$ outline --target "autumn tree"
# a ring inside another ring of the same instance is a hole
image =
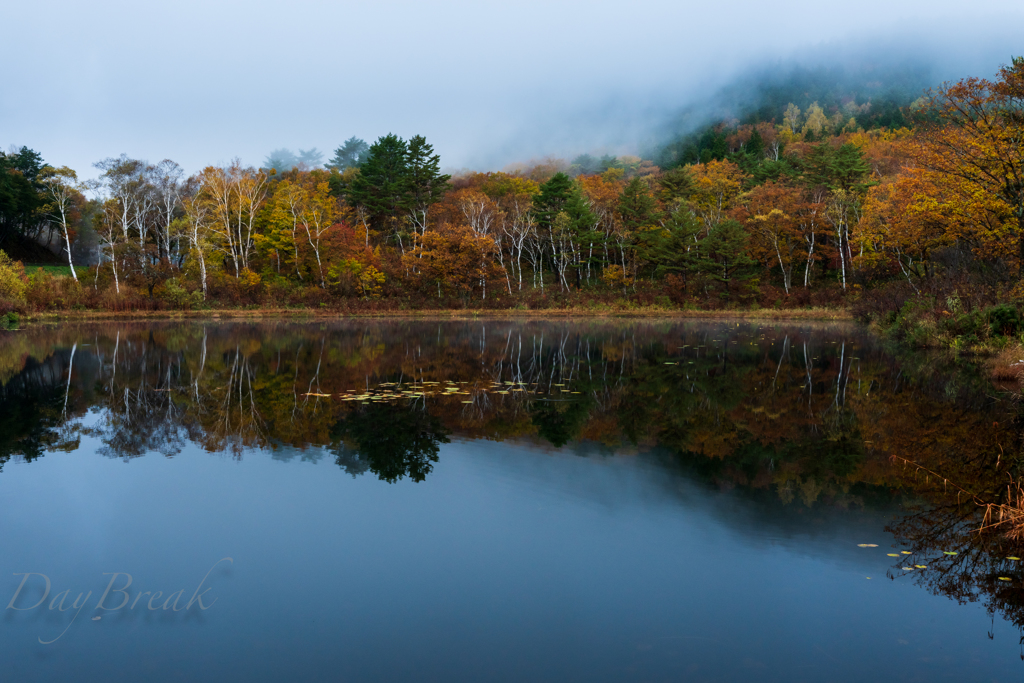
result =
[[[263,252],[275,263],[277,272],[281,274],[282,254],[285,254],[285,261],[298,279],[303,280],[301,259],[299,253],[299,240],[300,219],[307,198],[305,188],[293,177],[287,177],[277,183],[266,205],[264,226],[257,236],[257,242]]]
[[[518,282],[518,289],[521,290],[523,285],[522,266],[523,255],[537,238],[535,216],[532,210],[533,198],[537,193],[539,185],[530,179],[503,174],[494,174],[481,186],[481,190],[491,198],[498,206],[497,216],[503,236],[502,242],[508,245],[512,274]]]
[[[847,273],[852,267],[853,254],[850,242],[851,227],[859,221],[864,194],[873,183],[869,179],[870,168],[863,156],[862,150],[849,142],[834,149],[828,141],[811,148],[802,163],[804,181],[809,190],[824,189],[828,191],[824,215],[833,228],[839,258],[841,282],[844,290],[847,286]]]
[[[692,211],[704,224],[706,234],[715,228],[724,218],[727,211],[731,209],[742,191],[745,175],[737,165],[729,161],[712,161],[692,167],[693,187],[689,196],[689,203]]]
[[[207,297],[208,287],[207,256],[213,248],[211,243],[213,214],[213,207],[210,198],[203,191],[203,176],[193,176],[186,181],[179,190],[179,199],[184,215],[178,219],[174,225],[178,234],[184,234],[189,246],[189,254],[198,264],[203,300]]]
[[[865,219],[859,236],[868,247],[863,258],[869,263],[891,258],[915,291],[920,291],[918,283],[931,275],[930,260],[935,252],[951,245],[956,240],[957,230],[951,225],[955,220],[955,211],[951,210],[947,190],[934,184],[922,169],[907,169],[903,174],[870,190],[865,207]]]
[[[602,261],[606,268],[617,261],[621,264],[621,253],[615,253],[615,246],[620,242],[625,242],[618,206],[619,200],[624,184],[618,174],[606,174],[598,176],[581,176],[577,181],[581,190],[587,199],[589,208],[595,215],[597,222],[596,230],[600,231],[598,242],[604,252]],[[626,266],[620,265],[624,272]]]
[[[995,81],[972,77],[941,86],[928,98],[922,136],[923,144],[918,153],[918,162],[933,174],[936,182],[950,186],[964,202],[973,196],[987,194],[999,199],[1005,206],[1006,220],[1001,221],[1005,239],[1017,242],[1018,277],[1024,279],[1024,57],[1014,57],[1010,65],[1002,67]]]
[[[145,258],[145,245],[150,227],[153,210],[158,199],[148,178],[148,164],[142,160],[132,159],[123,154],[116,158],[107,158],[93,165],[101,171],[100,182],[116,205],[106,210],[116,210],[118,222],[121,233],[121,241],[126,247],[131,241],[137,246],[138,266]],[[128,267],[128,263],[123,261],[123,267]],[[122,249],[122,254],[128,253]]]
[[[179,208],[179,186],[184,175],[183,169],[175,162],[169,159],[165,159],[151,169],[150,174],[158,199],[156,203],[157,221],[157,252],[158,258],[172,259],[172,242],[175,236],[171,228],[171,224],[180,213]]]
[[[82,187],[75,172],[66,166],[55,168],[46,165],[40,172],[39,181],[45,187],[50,201],[45,206],[46,213],[60,228],[64,240],[68,261],[72,276],[77,283],[78,278],[73,264],[71,242],[74,232],[71,224],[77,217],[80,207],[85,201],[81,193]]]
[[[816,139],[825,131],[828,124],[828,120],[818,102],[813,102],[807,109],[804,125],[801,131],[807,141]]]
[[[335,224],[338,213],[336,200],[331,193],[326,173],[321,170],[304,175],[304,193],[299,219],[315,258],[321,286],[325,290],[327,285],[322,250],[322,242],[328,230]]]
[[[255,252],[257,241],[257,218],[268,193],[268,178],[264,172],[250,167],[242,167],[237,158],[229,167],[207,167],[202,173],[203,190],[209,202],[213,219],[211,223],[212,243],[231,262],[236,278],[244,271],[252,271],[251,260]]]
[[[451,226],[441,230],[429,230],[415,248],[402,258],[411,272],[414,266],[418,271],[417,278],[426,285],[435,288],[440,299],[444,294],[455,294],[467,299],[477,285],[487,277],[485,270],[494,245],[494,241],[486,237],[476,236],[468,226]]]
[[[94,217],[94,228],[100,240],[101,249],[100,254],[101,264],[104,257],[109,258],[115,285],[115,291],[120,294],[120,280],[118,268],[118,262],[123,252],[123,246],[127,243],[122,238],[122,205],[114,198],[108,198],[103,203],[100,210]],[[97,265],[97,277],[99,268]]]
[[[807,244],[802,238],[797,213],[799,188],[769,182],[754,189],[743,198],[746,222],[761,256],[768,262],[775,261],[780,268],[786,293],[790,293],[794,263]]]

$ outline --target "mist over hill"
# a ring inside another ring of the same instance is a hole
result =
[[[815,102],[829,115],[855,104],[862,108],[853,114],[861,128],[898,127],[905,123],[906,108],[928,89],[967,76],[990,77],[1024,48],[1019,38],[1019,19],[1002,22],[967,21],[919,23],[911,28],[825,41],[787,51],[760,52],[727,69],[713,62],[681,64],[687,75],[665,80],[661,87],[638,88],[619,82],[588,100],[582,97],[572,106],[548,111],[542,119],[524,118],[519,129],[505,139],[492,140],[472,157],[471,168],[490,171],[517,162],[553,157],[570,160],[579,155],[635,155],[671,166],[671,150],[692,135],[721,122],[733,125],[760,122],[781,122],[786,107],[792,103],[804,111]]]

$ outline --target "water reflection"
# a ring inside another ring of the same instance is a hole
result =
[[[415,481],[423,481],[438,460],[439,444],[449,442],[448,432],[439,419],[427,412],[424,406],[373,403],[350,412],[331,429],[331,436],[337,455],[337,464],[353,475],[369,470],[384,481],[392,483],[406,476]],[[354,449],[347,447],[351,443]]]
[[[358,457],[394,478],[395,462],[408,461],[404,474],[422,480],[446,437],[535,440],[557,448],[578,442],[601,443],[609,453],[665,447],[723,484],[774,488],[782,500],[812,504],[824,494],[832,500],[859,482],[888,486],[904,479],[889,467],[890,455],[944,457],[956,450],[960,464],[1017,437],[1016,415],[1001,418],[1008,408],[990,401],[991,386],[951,368],[910,368],[887,355],[856,328],[780,328],[734,325],[613,324],[581,326],[550,323],[437,323],[409,322],[323,325],[181,324],[70,326],[34,329],[0,339],[4,426],[2,460],[14,456],[31,459],[73,440],[83,429],[102,437],[106,455],[128,459],[152,452],[174,455],[187,442],[240,457],[247,448],[334,448],[343,463]],[[99,419],[82,421],[88,411]]]
[[[889,525],[899,547],[867,550],[892,555],[890,578],[911,581],[960,602],[984,601],[990,611],[1024,627],[1021,561],[1024,551],[997,528],[983,532],[985,506],[1006,501],[1008,483],[1022,476],[1022,419],[1019,404],[999,396],[983,376],[949,358],[932,356],[893,357],[856,327],[638,322],[465,322],[382,321],[303,324],[124,323],[39,327],[0,336],[0,467],[11,458],[32,461],[51,451],[76,449],[83,435],[100,439],[102,455],[128,460],[152,453],[174,456],[188,444],[242,458],[254,448],[315,460],[327,457],[351,475],[421,482],[431,475],[443,445],[455,440],[509,442],[611,457],[651,453],[710,488],[734,489],[793,508],[886,508],[899,504],[907,511]]]

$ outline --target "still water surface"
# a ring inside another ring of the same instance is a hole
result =
[[[1024,603],[1014,547],[999,534],[978,534],[980,508],[950,488],[950,483],[983,497],[1004,488],[1020,450],[1018,407],[982,378],[950,358],[893,357],[857,327],[674,322],[367,321],[323,324],[156,323],[40,326],[0,337],[0,598],[5,606],[0,653],[5,680],[32,681],[1006,681],[1024,677],[1020,638]]]

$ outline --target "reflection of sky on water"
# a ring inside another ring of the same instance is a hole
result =
[[[719,491],[668,468],[656,457],[582,457],[526,444],[459,440],[442,445],[439,460],[425,482],[388,484],[368,475],[353,478],[326,458],[311,464],[312,452],[246,452],[240,460],[200,452],[190,444],[174,459],[151,456],[126,462],[94,456],[99,442],[86,436],[77,451],[5,466],[0,482],[0,589],[11,596],[23,571],[47,572],[56,589],[103,591],[106,572],[129,571],[140,589],[192,590],[213,562],[230,555],[235,564],[210,580],[219,602],[204,614],[122,613],[93,622],[87,609],[62,640],[44,648],[35,638],[58,633],[67,623],[34,613],[4,614],[2,658],[14,681],[314,680],[610,680],[969,680],[1009,678],[1019,667],[1016,629],[997,622],[994,641],[988,640],[989,618],[978,605],[962,607],[906,582],[885,580],[888,510],[815,510],[758,499],[740,490]],[[862,542],[879,543],[879,549],[856,548]]]

